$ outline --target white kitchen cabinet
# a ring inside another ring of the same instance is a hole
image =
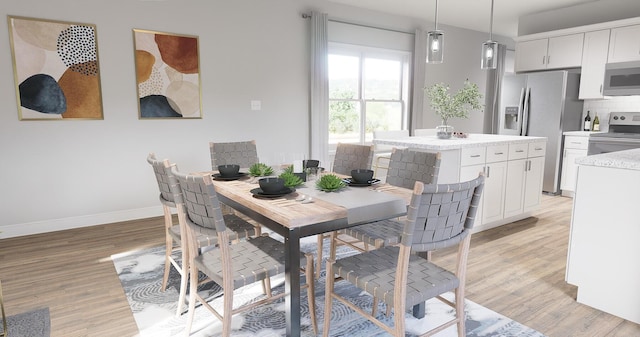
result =
[[[506,178],[504,213],[504,217],[506,218],[534,210],[539,206],[542,189],[542,181],[544,169],[544,155],[546,147],[544,142],[540,143],[520,144],[512,144],[509,148],[509,159],[507,167]]]
[[[464,149],[461,152],[461,159],[460,180],[465,181],[473,179],[477,177],[479,172],[483,172],[485,176],[485,183],[478,214],[476,214],[476,219],[481,219],[481,223],[488,223],[503,219],[504,190],[506,174],[508,145],[506,144],[483,147]]]
[[[634,26],[629,26],[611,29],[611,33],[608,54],[608,63],[624,62],[631,61],[640,61],[640,25],[632,25]]]
[[[610,31],[608,28],[607,30],[594,31],[585,33],[583,50],[582,55],[582,60],[581,75],[579,93],[579,99],[603,99],[603,85],[605,69],[605,65],[607,62]]]
[[[577,168],[576,159],[587,155],[588,147],[588,135],[583,136],[564,136],[564,147],[562,163],[562,168],[560,184],[561,194],[565,196],[573,196],[575,189],[577,173]]]
[[[562,36],[518,42],[516,45],[515,66],[515,72],[536,70],[553,69],[580,67],[582,63],[582,53],[584,38],[584,33],[579,33]]]

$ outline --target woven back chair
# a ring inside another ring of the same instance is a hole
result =
[[[405,335],[404,314],[407,308],[424,302],[434,297],[455,308],[456,314],[453,319],[439,326],[422,336],[432,335],[450,326],[457,324],[458,336],[465,336],[464,295],[467,262],[470,240],[470,235],[484,182],[484,177],[480,176],[472,181],[455,184],[425,185],[420,182],[416,182],[407,217],[403,221],[403,232],[401,242],[398,246],[390,246],[337,260],[328,260],[327,271],[325,314],[323,336],[329,336],[333,299],[339,300],[392,335],[399,337]],[[373,296],[374,313],[370,314],[334,291],[334,274],[344,279]],[[447,270],[413,253],[430,251],[458,245],[456,267],[454,271]],[[390,327],[375,317],[375,309],[379,300],[387,306],[387,314],[394,310],[393,326]],[[450,301],[440,295],[454,290],[456,300]]]
[[[395,147],[391,145],[374,144],[374,161],[372,165],[374,172],[374,177],[381,177],[385,175],[389,165],[391,153]],[[409,137],[409,130],[373,130],[373,139],[392,139],[405,138]]]
[[[440,153],[429,153],[406,149],[393,149],[385,183],[395,186],[412,189],[417,181],[427,184],[435,184],[439,173],[441,158]],[[373,248],[377,249],[385,246],[399,244],[404,227],[401,223],[391,220],[382,220],[352,227],[339,231],[332,243],[330,251],[332,258],[335,254],[336,246],[345,244],[356,250],[367,251]]]
[[[165,261],[163,278],[161,290],[165,291],[167,285],[170,269],[172,265],[181,276],[178,305],[176,315],[181,314],[186,295],[187,281],[188,273],[184,271],[188,269],[188,260],[187,251],[184,245],[183,234],[186,229],[184,221],[178,215],[178,224],[174,224],[172,214],[172,209],[176,210],[179,215],[182,210],[183,204],[183,196],[181,187],[171,170],[177,165],[170,163],[168,159],[160,160],[156,159],[155,154],[150,153],[147,158],[147,162],[152,166],[160,192],[160,201],[163,207],[165,230]],[[259,233],[255,226],[245,221],[234,215],[229,214],[224,216],[234,231],[231,235],[232,238],[237,239],[258,235]],[[218,239],[216,235],[206,235],[205,234],[197,236],[197,243],[199,247],[204,247],[216,245]],[[175,259],[173,252],[180,251],[182,264]]]
[[[210,150],[212,170],[217,170],[219,165],[236,164],[240,166],[240,168],[249,168],[254,164],[258,163],[259,161],[257,153],[257,148],[255,140],[248,141],[230,142],[219,143],[209,142]]]
[[[372,165],[374,145],[362,145],[356,144],[338,143],[333,163],[332,172],[345,175],[351,175],[351,170],[356,169],[370,169]]]
[[[231,319],[234,314],[283,297],[286,293],[272,295],[269,287],[265,297],[233,309],[234,290],[241,287],[257,282],[269,285],[270,278],[285,271],[284,263],[285,253],[283,243],[267,236],[253,237],[230,246],[230,231],[222,213],[211,175],[184,175],[173,169],[173,173],[179,182],[183,192],[184,212],[178,212],[187,226],[187,241],[190,272],[190,281],[189,304],[186,333],[190,333],[197,300],[223,322],[222,336],[229,336],[231,332]],[[197,292],[199,271],[222,287],[223,291],[223,311],[217,311]],[[309,307],[314,334],[318,334],[315,314],[315,306],[313,270],[313,255],[301,255],[299,257],[306,270],[306,284]],[[202,252],[195,243],[197,235],[217,235],[218,249]]]

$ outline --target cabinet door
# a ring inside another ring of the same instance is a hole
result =
[[[577,165],[575,162],[576,159],[587,155],[587,150],[581,149],[565,149],[563,157],[563,164],[561,176],[560,186],[561,190],[575,192],[575,187],[577,175]]]
[[[605,69],[605,65],[607,61],[609,40],[610,30],[602,30],[600,31],[589,32],[585,34],[582,58],[581,78],[580,80],[579,99],[599,99],[603,98],[602,92]]]
[[[527,166],[527,159],[520,159],[518,160],[512,160],[508,162],[507,171],[505,191],[505,197],[504,216],[505,218],[517,215],[523,213],[523,204],[525,189],[525,182]]]
[[[583,49],[584,33],[575,34],[550,38],[549,37],[547,57],[547,69],[569,68],[574,67],[580,67],[582,63],[582,53]]]
[[[507,172],[507,162],[497,162],[497,163],[486,164],[486,175],[485,184],[483,192],[484,198],[482,221],[485,223],[501,220],[503,217],[506,174]]]
[[[485,168],[484,164],[477,164],[479,165],[464,166],[460,168],[460,182],[469,181],[478,177],[479,173],[485,173]],[[474,226],[478,226],[482,224],[483,210],[485,191],[483,193],[479,203],[475,221]],[[486,180],[485,182],[485,190],[486,192]]]
[[[609,63],[632,61],[636,61],[640,60],[640,25],[633,25],[635,26],[630,26],[611,29],[611,35],[609,47],[608,60]]]
[[[546,59],[547,55],[548,39],[541,39],[537,40],[519,42],[516,44],[515,63],[515,71],[517,72],[524,71],[546,69]]]
[[[535,158],[529,158],[528,161],[527,173],[525,179],[524,199],[523,206],[523,212],[535,210],[540,204],[541,199],[545,157],[537,157]]]

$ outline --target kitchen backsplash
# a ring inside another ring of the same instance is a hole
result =
[[[587,111],[590,111],[590,115],[593,121],[595,113],[598,115],[601,127],[601,131],[608,132],[609,120],[609,116],[610,112],[636,112],[640,111],[640,96],[620,96],[599,100],[585,100],[583,110],[583,120],[586,115]]]

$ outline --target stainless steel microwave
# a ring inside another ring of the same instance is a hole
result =
[[[635,62],[630,62],[612,63],[606,64],[605,71],[605,75],[603,87],[603,95],[608,96],[635,95],[640,95],[640,61]]]

